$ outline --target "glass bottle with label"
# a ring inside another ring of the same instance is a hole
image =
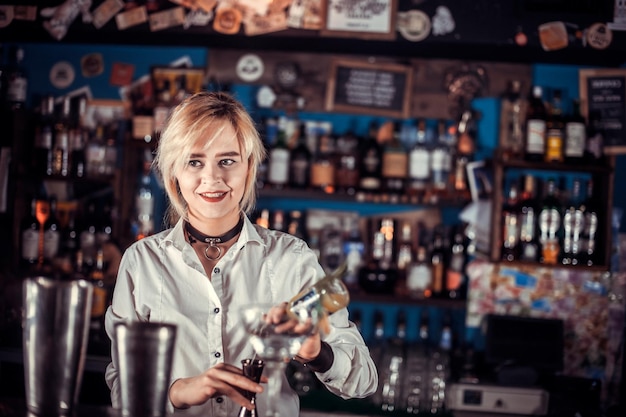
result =
[[[583,265],[591,266],[598,263],[597,255],[598,256],[597,246],[599,219],[599,205],[597,201],[597,197],[594,193],[594,184],[592,178],[587,181],[586,193],[584,203],[584,226],[581,246],[582,250],[581,263]]]
[[[354,289],[358,288],[358,271],[363,265],[365,249],[365,245],[359,227],[358,220],[347,218],[346,221],[348,224],[344,226],[344,230],[348,230],[348,236],[343,245],[344,256],[346,261],[346,273],[344,277],[344,282],[349,289]]]
[[[558,234],[561,227],[561,215],[560,211],[561,205],[557,196],[557,186],[554,178],[549,178],[547,182],[545,195],[542,201],[542,207],[538,217],[540,234],[539,238],[541,245],[541,262],[547,264],[557,264],[560,249],[559,238]]]
[[[360,173],[359,188],[365,192],[379,192],[381,188],[382,151],[377,139],[378,135],[378,123],[375,121],[370,122],[368,134],[362,144],[359,151],[361,163],[360,168]]]
[[[311,187],[315,189],[321,190],[326,193],[331,194],[335,192],[335,172],[334,149],[334,138],[328,133],[323,133],[318,139],[318,146],[311,163],[311,180],[310,178]]]
[[[580,111],[580,100],[573,100],[573,110],[572,114],[565,123],[564,157],[565,162],[574,164],[579,163],[583,160],[587,141],[587,132],[585,120]]]
[[[446,258],[443,239],[443,235],[441,230],[435,230],[432,250],[430,255],[433,275],[432,284],[432,296],[439,298],[444,296]]]
[[[53,143],[54,119],[54,96],[47,95],[42,98],[36,119],[35,133],[34,154],[33,162],[35,171],[43,176],[47,176],[52,175],[52,167],[53,153],[52,149]]]
[[[552,94],[552,99],[550,105],[550,111],[546,123],[546,136],[544,160],[547,162],[563,162],[564,160],[563,152],[564,134],[565,124],[564,126],[562,106],[561,90],[555,89]]]
[[[428,260],[426,247],[420,245],[417,247],[415,260],[407,267],[407,289],[410,297],[420,299],[431,297],[431,288],[433,276],[432,266]]]
[[[383,150],[382,169],[382,175],[384,179],[384,186],[385,190],[393,194],[397,194],[403,192],[408,170],[408,158],[406,150],[400,140],[401,126],[399,122],[393,123],[393,130],[391,139],[387,140]]]
[[[49,214],[44,226],[44,257],[48,263],[52,263],[57,256],[59,252],[61,237],[61,233],[59,221],[57,215],[57,200],[56,196],[51,196],[48,200],[49,204]]]
[[[510,185],[507,197],[503,205],[502,212],[502,259],[508,261],[513,261],[518,258],[519,226],[519,220],[517,211],[518,197],[518,186],[516,182],[512,182]]]
[[[521,80],[512,80],[508,82],[507,89],[501,98],[500,117],[499,146],[503,159],[517,159],[522,157],[524,145],[523,136],[523,120],[526,114],[526,101],[521,94]]]
[[[358,152],[358,137],[354,135],[352,129],[337,138],[336,144],[337,152],[337,168],[335,171],[335,182],[338,191],[350,195],[354,195],[359,185]]]
[[[394,221],[390,218],[383,218],[380,222],[380,227],[374,230],[367,263],[359,270],[359,283],[362,289],[368,293],[383,293],[390,294],[394,292],[395,286],[397,279],[397,271],[395,267],[393,255],[394,233]]]
[[[546,136],[546,120],[547,114],[543,98],[543,88],[540,86],[534,86],[528,102],[528,108],[526,116],[525,149],[525,159],[532,161],[541,161],[544,159]]]
[[[525,175],[523,189],[518,210],[520,235],[519,240],[520,249],[519,252],[519,260],[529,262],[538,262],[539,258],[539,245],[537,231],[537,222],[539,208],[536,196],[536,185],[537,179],[531,175]]]
[[[582,189],[581,179],[575,178],[572,184],[571,195],[563,215],[563,242],[560,262],[564,265],[578,265],[580,260],[582,232],[584,231],[584,217],[582,195]]]
[[[309,185],[311,157],[311,153],[307,145],[307,129],[306,124],[303,120],[300,124],[298,137],[296,145],[291,151],[289,160],[290,166],[290,186],[297,189],[306,189]]]
[[[23,66],[24,52],[24,48],[17,46],[13,46],[10,50],[9,64],[7,70],[7,100],[9,107],[15,110],[24,108],[26,104],[28,92],[28,74]]]
[[[464,299],[466,296],[465,270],[466,258],[464,236],[462,231],[458,230],[454,233],[452,245],[450,249],[449,261],[446,273],[446,285],[447,297],[450,299]]]
[[[284,188],[288,183],[290,150],[287,145],[286,128],[287,119],[281,116],[278,123],[278,129],[276,142],[270,151],[269,156],[268,177],[268,181],[272,186],[273,188],[280,189]]]
[[[426,124],[424,120],[420,119],[417,126],[415,142],[412,148],[409,152],[409,169],[408,173],[409,179],[409,189],[410,193],[414,193],[421,194],[425,192],[430,182],[431,171],[430,173],[431,164],[430,161],[431,157],[430,150],[427,145],[426,136]]]
[[[70,122],[71,113],[70,98],[66,96],[63,101],[61,111],[59,115],[56,118],[54,126],[54,143],[52,165],[52,174],[58,176],[66,177],[70,174],[69,159],[69,144]]]
[[[23,218],[21,226],[21,261],[22,267],[28,269],[37,264],[39,256],[39,224],[36,215],[36,208],[37,198],[33,198],[31,201],[30,215]]]
[[[85,145],[87,134],[86,130],[82,125],[86,109],[86,104],[87,102],[85,98],[81,98],[78,103],[78,107],[75,114],[73,116],[70,133],[70,150],[71,172],[72,177],[77,178],[83,178],[86,174],[86,168]]]
[[[439,192],[443,192],[447,190],[451,167],[451,156],[449,147],[446,139],[447,131],[445,120],[438,120],[438,134],[437,141],[431,155],[431,165],[432,185],[433,189]]]

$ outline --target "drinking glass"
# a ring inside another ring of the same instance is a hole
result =
[[[303,342],[316,328],[318,321],[318,317],[314,315],[306,320],[310,326],[306,327],[307,331],[303,332],[296,332],[292,329],[284,330],[287,323],[291,320],[298,322],[295,317],[285,315],[278,324],[271,323],[268,315],[275,305],[263,303],[247,305],[240,310],[243,327],[250,336],[250,341],[258,359],[263,360],[268,379],[267,390],[267,396],[271,399],[267,402],[268,408],[264,413],[265,417],[280,417],[279,411],[275,408],[282,388],[282,378],[288,361],[298,353]]]

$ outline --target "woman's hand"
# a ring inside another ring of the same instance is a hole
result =
[[[321,350],[321,338],[318,330],[309,320],[302,322],[294,318],[287,314],[287,303],[282,303],[269,310],[267,320],[269,322],[277,325],[275,331],[281,333],[287,333],[287,332],[304,335],[309,333],[309,337],[304,340],[298,353],[296,359],[303,363],[308,362],[316,358],[319,354]]]
[[[209,369],[202,374],[194,377],[177,379],[171,386],[169,392],[169,399],[175,408],[184,409],[192,406],[204,404],[208,399],[222,396],[227,396],[236,403],[251,410],[254,406],[242,393],[243,390],[258,393],[263,392],[263,387],[243,375],[241,369],[229,364],[219,364],[214,367]],[[262,377],[261,381],[266,382],[267,378]]]

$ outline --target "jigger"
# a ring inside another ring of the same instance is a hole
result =
[[[243,375],[247,377],[258,384],[263,372],[264,364],[263,360],[255,359],[245,359],[241,361],[242,365],[242,371]],[[242,406],[238,414],[238,417],[259,417],[259,414],[257,412],[257,408],[250,410]],[[254,392],[244,391],[244,396],[250,400],[254,405],[256,400],[256,396]]]
[[[61,281],[46,277],[40,276],[25,279],[23,283],[24,314],[23,319],[23,343],[26,404],[30,415],[43,416],[65,416],[71,414],[76,406],[84,370],[93,288],[89,282],[83,280],[69,281]]]

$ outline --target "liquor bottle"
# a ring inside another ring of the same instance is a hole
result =
[[[302,211],[298,210],[293,210],[289,212],[289,222],[287,228],[287,232],[292,235],[306,241],[307,240],[306,231],[306,227]]]
[[[78,108],[76,113],[73,118],[70,133],[70,150],[71,172],[71,176],[75,178],[83,178],[86,174],[86,168],[85,145],[87,133],[82,124],[86,110],[87,100],[81,97],[78,103]]]
[[[48,200],[49,208],[49,214],[44,225],[44,257],[47,262],[50,263],[56,258],[59,252],[61,237],[60,225],[57,216],[57,200],[56,196],[50,196]]]
[[[269,155],[268,178],[268,182],[276,189],[283,189],[288,183],[289,168],[290,162],[289,163],[290,152],[287,145],[286,128],[287,121],[285,117],[280,117],[278,125],[278,129],[276,142],[270,151]]]
[[[149,151],[145,151],[142,163],[142,169],[139,180],[139,184],[135,196],[135,222],[134,229],[135,239],[138,240],[154,233],[155,229],[154,220],[155,199],[152,190],[152,185],[151,166],[152,156]]]
[[[296,318],[301,321],[305,321],[311,318],[320,320],[320,331],[327,333],[330,329],[325,321],[326,317],[346,307],[349,303],[350,299],[349,292],[342,280],[342,276],[345,272],[345,263],[331,273],[326,274],[324,277],[309,287],[304,289],[288,301],[287,306],[287,313],[292,317]]]
[[[310,169],[312,155],[307,145],[307,134],[308,134],[305,122],[301,122],[296,146],[291,150],[289,159],[290,167],[290,187],[297,189],[305,189],[309,186],[310,178]]]
[[[409,169],[408,173],[409,181],[409,192],[413,194],[419,194],[425,192],[430,182],[431,172],[430,173],[431,165],[430,161],[431,154],[426,141],[426,125],[424,120],[420,119],[417,125],[415,142],[409,153]]]
[[[91,313],[90,322],[90,339],[96,343],[100,343],[103,338],[103,328],[104,326],[103,319],[106,312],[108,301],[108,294],[105,281],[104,255],[103,251],[100,247],[96,253],[95,263],[89,275],[89,278],[93,286],[93,292]]]
[[[105,167],[105,153],[104,130],[104,125],[98,124],[93,135],[91,135],[87,143],[85,157],[86,161],[87,177],[96,177],[104,175]]]
[[[466,261],[465,245],[463,232],[460,229],[454,232],[453,243],[450,249],[449,261],[446,273],[446,284],[447,298],[452,299],[464,299],[466,295],[465,269]]]
[[[264,157],[261,161],[257,170],[256,187],[259,190],[265,188],[268,183],[269,155],[270,149],[271,149],[270,142],[275,136],[277,128],[275,119],[271,118],[268,118],[263,120],[259,127],[260,127],[259,134],[262,140],[264,151]]]
[[[334,138],[328,133],[322,133],[318,138],[317,148],[311,163],[311,168],[310,183],[312,188],[320,190],[326,193],[331,194],[335,192],[335,172],[334,149]]]
[[[521,93],[521,80],[509,80],[507,88],[501,99],[500,115],[499,146],[503,159],[518,159],[522,157],[524,147],[523,134],[523,120],[526,114],[526,100],[523,99]]]
[[[588,119],[587,141],[585,146],[584,159],[590,164],[594,164],[602,159],[604,151],[603,147],[604,145],[604,138],[602,128],[596,125],[593,121],[601,117],[600,115],[596,115],[595,112],[590,112]]]
[[[359,151],[361,163],[360,168],[360,173],[359,188],[363,191],[376,193],[381,190],[381,185],[382,151],[377,139],[378,135],[378,125],[376,121],[371,121],[369,127],[369,132]]]
[[[518,252],[520,261],[533,262],[539,262],[539,246],[537,230],[537,219],[539,215],[539,210],[536,193],[536,178],[529,174],[524,176],[524,186],[521,197],[518,211],[519,221],[519,229],[520,233],[519,242],[520,248]]]
[[[358,189],[360,177],[358,163],[358,149],[359,139],[354,135],[352,129],[344,134],[338,137],[336,145],[338,155],[337,158],[337,168],[335,171],[335,182],[338,192],[350,195],[354,195]]]
[[[50,95],[42,97],[36,118],[34,152],[34,169],[39,175],[46,176],[52,175],[52,160],[53,132],[54,97]]]
[[[432,175],[432,183],[433,189],[439,192],[445,192],[448,186],[451,167],[451,156],[447,141],[447,130],[445,120],[438,120],[438,135],[436,144],[431,153],[431,166],[430,170]]]
[[[467,170],[466,172],[467,165],[473,158],[476,144],[477,132],[476,115],[470,110],[464,111],[457,125],[457,142],[456,157],[454,163],[454,190],[460,192],[466,192],[468,189]]]
[[[31,208],[29,216],[25,216],[20,227],[21,231],[21,263],[23,268],[28,269],[32,268],[33,266],[37,264],[39,256],[39,224],[36,215],[36,208],[37,198],[33,198],[31,201]]]
[[[118,155],[117,145],[115,137],[117,130],[112,127],[111,126],[108,130],[106,139],[105,143],[104,156],[104,174],[110,176],[114,174],[117,167],[117,163]]]
[[[513,182],[510,185],[507,197],[503,205],[502,212],[502,252],[501,256],[503,260],[510,261],[515,261],[518,257],[518,245],[520,233],[519,230],[519,220],[517,211],[518,197],[519,199],[517,183]]]
[[[417,247],[415,259],[407,268],[407,289],[408,293],[411,298],[422,299],[427,298],[431,296],[431,290],[433,274],[432,267],[428,260],[426,247],[420,245]]]
[[[351,290],[356,290],[358,287],[358,271],[363,265],[365,249],[365,244],[363,241],[359,227],[358,220],[354,219],[346,218],[346,220],[349,224],[344,227],[349,232],[343,246],[344,257],[346,261],[346,273],[344,277],[344,281],[347,287]]]
[[[599,205],[597,202],[597,196],[594,195],[594,184],[592,179],[587,180],[586,194],[584,202],[584,228],[581,245],[582,249],[581,264],[591,266],[598,263],[597,256],[597,238],[598,226],[600,222],[599,217]]]
[[[584,157],[587,139],[587,132],[585,120],[580,111],[580,100],[576,99],[573,102],[573,110],[572,114],[565,123],[565,132],[564,149],[563,151],[565,162],[574,164],[582,162]]]
[[[434,235],[433,246],[430,254],[432,269],[433,276],[432,281],[432,296],[438,298],[443,297],[445,288],[446,258],[444,246],[443,237],[441,230],[435,230]]]
[[[380,227],[373,232],[371,244],[367,262],[359,271],[359,286],[367,293],[383,293],[390,294],[394,292],[395,286],[397,279],[397,272],[393,260],[393,242],[394,230],[393,219],[387,218],[383,218],[380,223]]]
[[[546,122],[546,135],[544,159],[547,162],[563,162],[564,160],[563,152],[564,136],[564,131],[565,127],[563,119],[562,103],[561,94],[561,90],[555,89],[552,94],[552,99],[550,105],[549,115]]]
[[[111,241],[113,232],[112,217],[112,208],[111,203],[107,202],[101,206],[97,217],[96,232],[96,241],[98,246],[100,247],[104,244]]]
[[[71,113],[70,98],[66,96],[63,101],[61,111],[59,115],[57,115],[54,126],[54,143],[52,163],[52,175],[66,177],[70,174],[69,157],[69,144],[70,122]]]
[[[383,188],[389,193],[397,195],[403,191],[408,171],[408,155],[400,139],[401,127],[400,122],[395,122],[393,125],[392,135],[390,139],[386,141],[383,151],[382,162],[382,175],[384,182]]]
[[[540,161],[544,159],[546,136],[546,120],[547,114],[543,98],[543,90],[541,86],[533,86],[532,93],[528,101],[528,108],[526,116],[525,151],[525,159],[532,161]]]
[[[572,184],[571,194],[563,216],[563,242],[560,260],[563,265],[578,265],[580,260],[580,250],[582,235],[584,228],[584,218],[581,183],[581,179],[575,178]]]
[[[83,254],[83,259],[85,264],[88,269],[91,269],[95,266],[98,247],[97,246],[97,237],[96,233],[97,229],[96,222],[96,212],[95,205],[93,202],[88,205],[86,213],[83,213],[83,225],[79,236],[80,248]]]
[[[542,202],[538,220],[539,224],[540,235],[539,239],[541,246],[541,253],[540,262],[547,264],[556,264],[558,260],[558,255],[560,251],[559,236],[558,236],[561,226],[561,222],[560,203],[557,196],[557,189],[556,182],[554,178],[547,179],[546,192]]]
[[[26,106],[26,102],[28,94],[28,76],[26,71],[23,66],[24,52],[24,48],[17,46],[12,46],[10,50],[9,63],[7,70],[7,102],[12,110],[22,109]]]
[[[67,224],[63,227],[61,231],[61,246],[60,250],[63,256],[68,259],[74,259],[76,253],[80,247],[79,236],[79,232],[76,226],[76,215],[75,210],[70,210],[68,214],[68,219]],[[82,261],[82,252],[81,254],[81,263]]]
[[[341,264],[345,262],[344,255],[344,243],[342,230],[338,226],[327,224],[320,232],[320,253],[319,262],[323,269],[328,273],[338,268]]]
[[[420,348],[423,353],[427,353],[430,349],[431,344],[430,337],[430,314],[428,308],[423,308],[420,314],[419,324],[418,331],[418,341]]]
[[[397,258],[396,263],[398,270],[404,274],[409,265],[413,260],[414,250],[412,240],[412,229],[411,224],[407,221],[402,223],[400,231],[400,240],[397,253]]]

